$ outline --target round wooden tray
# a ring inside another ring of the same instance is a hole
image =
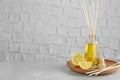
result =
[[[94,70],[96,69],[90,69],[84,70],[79,67],[75,67],[72,63],[70,59],[67,63],[68,68],[73,71],[76,72],[84,74],[87,72]],[[108,70],[101,73],[98,75],[103,75],[112,73],[118,70],[120,68],[113,68],[115,69]],[[105,62],[107,66],[109,66],[115,63],[118,63],[116,61],[112,61],[112,60],[105,59]]]

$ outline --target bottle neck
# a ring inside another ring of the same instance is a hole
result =
[[[91,35],[89,36],[90,42],[90,43],[94,43],[95,39],[95,35]]]

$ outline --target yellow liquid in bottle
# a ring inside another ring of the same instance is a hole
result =
[[[92,62],[93,65],[97,65],[98,63],[98,59],[97,54],[98,56],[97,48],[97,44],[91,43],[87,43],[86,46],[86,52],[85,57],[86,61],[88,61]]]

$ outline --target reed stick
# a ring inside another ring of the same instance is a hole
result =
[[[91,34],[90,26],[89,22],[89,18],[88,18],[87,14],[86,10],[87,11],[85,7],[84,8],[82,4],[82,8],[86,19],[88,26],[90,34]]]
[[[97,18],[98,14],[99,2],[98,0],[97,1],[97,6],[96,4],[97,8],[96,9],[97,9],[95,13],[95,3],[94,4],[93,0],[91,0],[91,5],[86,5],[86,3],[83,4],[82,7],[86,20],[88,25],[89,31],[91,42],[94,42],[94,37],[96,30]],[[95,16],[95,17],[94,18],[94,16]]]
[[[108,68],[94,70],[89,72],[87,72],[85,73],[90,75],[88,76],[97,75],[101,73],[101,72],[115,68],[120,67],[120,63],[116,63],[114,64],[107,67]]]
[[[96,29],[97,20],[98,16],[98,13],[99,9],[98,11],[99,7],[99,1],[97,0],[97,6],[96,15],[95,20],[96,18],[95,23],[94,33],[95,35]]]
[[[120,67],[120,65],[116,65],[118,66],[109,67],[111,68],[104,69],[96,73],[95,76],[96,76],[101,73],[107,70],[108,70]]]

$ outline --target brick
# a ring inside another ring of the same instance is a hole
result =
[[[107,25],[107,20],[105,19],[98,19],[97,22],[97,27],[99,28],[108,26]]]
[[[32,4],[24,3],[23,6],[23,12],[26,12],[31,13],[33,10],[33,5]]]
[[[6,41],[0,41],[0,51],[7,52],[9,51],[9,43]]]
[[[105,58],[109,58],[110,59],[114,58],[115,54],[114,56],[114,50],[107,48],[104,49],[104,54]]]
[[[76,28],[68,28],[68,36],[75,37],[79,37],[80,35],[80,30]]]
[[[14,8],[13,3],[9,2],[5,2],[4,5],[4,11],[7,12],[13,12],[14,10]]]
[[[100,7],[103,8],[109,8],[110,6],[110,0],[101,0],[100,3]]]
[[[16,2],[15,2],[13,6],[14,6],[13,10],[14,8],[14,13],[18,13],[17,14],[22,12],[22,4],[24,4],[20,1]]]
[[[70,57],[69,49],[68,45],[63,45],[61,46],[60,47],[60,54],[59,52],[58,56],[65,57]]]
[[[31,46],[30,50],[32,54],[38,54],[39,52],[39,45],[35,44],[31,45]]]
[[[4,10],[3,4],[0,4],[0,12],[3,12]]]
[[[58,16],[62,16],[63,14],[63,8],[57,6],[53,6],[52,9],[52,14]]]
[[[66,35],[67,33],[67,27],[65,26],[58,26],[58,33],[61,35]]]
[[[61,3],[66,6],[69,6],[70,4],[70,0],[62,0]]]
[[[81,6],[80,1],[80,0],[71,0],[71,6],[75,8],[81,8],[80,4]]]
[[[23,31],[23,27],[22,23],[14,23],[14,32],[22,32]]]
[[[15,54],[13,53],[8,53],[6,57],[6,61],[9,62],[14,62],[15,60]]]
[[[98,15],[98,19],[101,18],[106,18],[106,10],[100,8],[99,11]]]
[[[63,18],[59,16],[57,19],[57,24],[62,25],[67,25],[68,21],[68,17],[64,16],[64,20]]]
[[[39,43],[43,43],[43,35],[34,35],[33,37],[33,41],[34,43],[38,43],[39,45]]]
[[[105,58],[104,53],[104,51],[105,47],[99,47],[101,46],[98,47],[99,51],[98,49],[99,54],[98,52],[99,57],[104,58]]]
[[[33,55],[24,55],[24,57],[23,61],[26,62],[34,62],[35,60],[35,56]]]
[[[42,25],[44,25],[42,23],[38,23],[36,27],[35,28],[35,32],[41,34],[44,32],[44,29]]]
[[[6,62],[6,53],[2,52],[0,52],[0,61],[2,62]]]
[[[111,38],[110,40],[110,44],[109,42],[110,46],[108,46],[112,49],[118,49],[119,47],[119,41],[120,40]]]
[[[56,44],[65,44],[65,38],[63,36],[59,36],[57,35],[53,37],[53,43]]]
[[[15,53],[15,62],[22,62],[23,60],[23,54],[19,53]]]
[[[116,17],[116,12],[115,8],[111,8],[107,10],[107,16],[112,17]]]
[[[70,54],[71,56],[76,53],[82,53],[82,50],[80,48],[80,44],[79,46],[77,45],[71,45],[69,51],[70,49]]]
[[[120,29],[119,28],[115,28],[113,29],[112,30],[112,36],[116,37],[114,38],[119,38],[120,40],[119,36],[120,36],[119,32],[120,34]]]
[[[57,29],[55,25],[48,24],[45,24],[41,27],[44,27],[43,31],[45,31],[41,34],[46,34],[51,35],[55,34],[57,31],[56,32]],[[49,25],[49,27],[47,26]]]
[[[44,60],[44,56],[40,54],[36,55],[35,56],[35,61],[38,62],[43,62]]]
[[[62,0],[51,0],[52,4],[59,5],[60,5],[61,1]]]
[[[46,14],[49,13],[47,14],[51,13],[51,5],[42,4],[40,5],[33,5],[33,13],[42,14]]]
[[[17,42],[22,42],[23,40],[23,34],[21,33],[13,33],[13,37],[12,41]]]
[[[2,30],[6,32],[13,32],[13,25],[14,27],[13,23],[2,23],[1,26]]]
[[[5,41],[11,41],[12,37],[12,34],[10,33],[3,33],[2,35],[3,37],[1,38]]]
[[[45,35],[43,38],[43,43],[46,44],[52,44],[53,42],[53,36]]]
[[[35,54],[39,53],[39,46],[34,44],[22,44],[21,49],[22,52],[26,54]]]
[[[60,49],[60,47],[56,45],[50,45],[49,47],[49,51],[51,55],[57,55],[59,53]]]
[[[20,14],[11,13],[10,16],[10,22],[19,22],[20,20]]]
[[[0,21],[7,22],[11,21],[10,20],[9,15],[9,13],[0,13],[1,17],[0,15]]]
[[[58,57],[58,61],[59,63],[63,63],[67,61],[69,58],[67,59],[64,57]]]
[[[119,8],[120,6],[119,4],[120,2],[119,0],[111,0],[111,4],[110,7]]]
[[[32,3],[33,0],[23,0],[23,2],[28,3]]]
[[[102,37],[104,38],[99,38],[99,46],[105,47],[109,47],[109,42],[110,44],[109,38]]]
[[[46,4],[50,4],[51,2],[51,0],[36,0],[40,2],[38,3]]]
[[[89,35],[89,31],[88,28],[81,28],[81,36],[86,37],[90,36]]]
[[[75,44],[76,42],[76,38],[72,37],[66,37],[66,40],[68,44]]]
[[[120,9],[118,7],[116,10],[116,16],[120,17],[118,16],[120,16],[119,12],[120,14]]]
[[[64,13],[63,11],[64,16],[68,17],[72,17],[73,15],[73,9],[71,8],[66,7],[65,9],[64,7]],[[63,0],[65,1],[67,0]]]
[[[76,18],[80,18],[79,19],[83,17],[83,11],[79,9],[73,9],[72,12],[72,16]]]
[[[31,53],[30,48],[31,45],[29,44],[24,44],[26,43],[22,44],[21,45],[21,52],[26,53]]]
[[[67,23],[68,26],[71,27],[77,27],[78,23],[78,20],[74,18],[69,18],[68,22]]]
[[[21,16],[21,21],[24,22],[29,22],[30,20],[30,15],[27,13],[22,13]]]
[[[26,23],[24,26],[24,31],[29,32],[34,32],[35,28],[35,24],[33,23]]]
[[[41,16],[36,14],[32,14],[31,17],[31,22],[40,22]]]
[[[54,62],[58,61],[58,58],[55,56],[45,56],[45,62]]]
[[[102,35],[105,37],[109,37],[113,34],[111,34],[111,29],[109,28],[102,28]]]
[[[76,39],[76,44],[79,44],[81,46],[85,46],[88,40],[89,40],[89,36],[88,38],[84,37],[81,37]]]
[[[42,15],[41,18],[41,23],[45,24],[48,23],[46,24],[50,23],[50,15]]]
[[[39,14],[37,13],[41,13],[41,5],[33,5],[33,12]]]
[[[49,16],[49,22],[48,23],[55,25],[59,25],[57,21],[58,21],[58,17],[53,15],[54,16]]]
[[[120,25],[120,19],[118,18],[109,18],[108,21],[108,26],[117,27]]]
[[[85,19],[86,18],[82,18],[80,19],[76,19],[77,23],[76,24],[77,27],[88,27],[87,23]]]
[[[96,38],[102,37],[102,31],[101,27],[97,26],[96,31],[96,35],[95,33]]]
[[[40,45],[39,49],[40,53],[40,54],[47,55],[49,54],[48,46],[46,45]]]
[[[120,50],[116,50],[115,54],[115,58],[119,60],[120,60],[120,53],[119,55],[120,51]]]
[[[10,43],[10,51],[13,52],[20,52],[20,44],[18,43]]]
[[[24,42],[28,43],[32,43],[33,39],[33,34],[29,33],[24,33]]]

